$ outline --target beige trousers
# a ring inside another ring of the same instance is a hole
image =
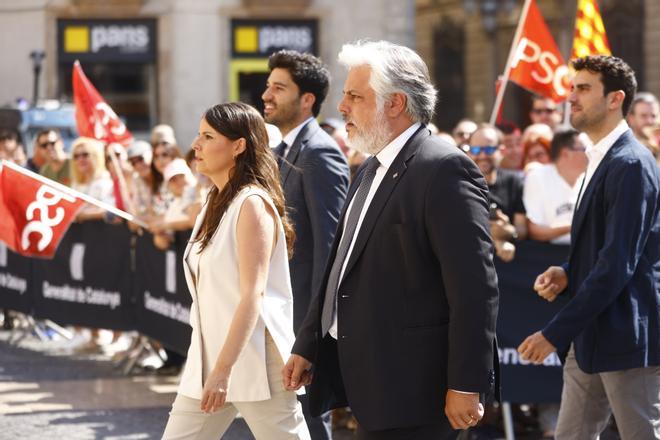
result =
[[[201,411],[200,407],[201,401],[178,394],[173,404],[165,431],[162,438],[166,440],[218,440],[228,428],[239,412],[241,414],[257,440],[309,440],[310,436],[304,418],[301,406],[294,393],[284,389],[281,373],[283,362],[270,333],[266,332],[266,358],[268,379],[271,395],[270,400],[251,402],[233,402],[227,403],[214,413],[208,414]]]
[[[622,440],[660,440],[660,367],[650,367],[602,373],[586,374],[578,368],[572,345],[564,365],[563,374],[564,382],[557,426],[555,432],[555,440],[597,440],[600,434],[605,428],[612,412],[614,413],[618,430]]]

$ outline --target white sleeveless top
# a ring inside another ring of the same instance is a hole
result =
[[[190,323],[193,328],[187,361],[182,376],[178,393],[196,399],[201,399],[204,381],[214,366],[226,340],[233,317],[240,300],[239,277],[236,232],[238,216],[243,203],[248,196],[259,195],[277,213],[275,206],[266,192],[258,187],[251,186],[241,190],[230,204],[213,237],[203,252],[199,254],[199,243],[192,242],[200,227],[207,209],[205,204],[197,218],[190,242],[184,254],[184,272],[193,300],[190,316]],[[283,227],[277,216],[277,242],[272,256],[259,319],[252,336],[233,367],[227,394],[227,402],[268,400],[270,396],[266,367],[265,330],[269,331],[284,362],[288,359],[294,341],[293,324],[293,302],[286,245]]]

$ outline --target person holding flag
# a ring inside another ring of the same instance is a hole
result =
[[[73,162],[70,166],[73,189],[38,174],[38,164],[28,164],[28,170],[4,160],[0,164],[0,238],[11,250],[24,256],[44,258],[53,258],[59,243],[72,221],[77,218],[98,217],[100,213],[108,212],[146,229],[146,224],[132,215],[115,207],[112,195],[112,182],[109,178],[103,183],[104,168],[104,143],[118,141],[124,145],[132,140],[132,136],[84,75],[80,66],[76,61],[73,72],[73,85],[78,129],[82,136],[73,145]],[[58,141],[57,133],[49,129],[36,137],[43,151],[54,146]],[[87,212],[79,214],[86,203],[97,208],[86,208]],[[117,159],[111,154],[110,159]]]

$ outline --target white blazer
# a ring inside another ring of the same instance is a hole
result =
[[[207,210],[206,203],[198,216],[183,258],[185,278],[193,300],[189,319],[193,330],[187,360],[178,390],[180,394],[196,399],[201,399],[204,381],[215,364],[226,340],[233,317],[240,300],[239,274],[236,237],[236,226],[241,206],[249,195],[259,195],[277,212],[272,201],[266,192],[253,185],[240,191],[229,206],[212,239],[198,258],[188,258],[193,246],[192,241],[197,234]],[[232,370],[226,401],[231,402],[261,401],[271,398],[267,375],[265,353],[265,330],[269,331],[284,362],[288,359],[295,338],[293,331],[293,301],[284,231],[278,216],[277,229],[277,242],[272,256],[260,314],[255,330],[247,345],[238,358]],[[197,261],[191,266],[189,261]]]

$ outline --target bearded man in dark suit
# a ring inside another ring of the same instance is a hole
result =
[[[495,328],[498,301],[497,280],[492,260],[493,250],[489,232],[487,184],[477,166],[462,151],[432,136],[426,126],[434,112],[436,93],[423,60],[411,49],[383,41],[344,45],[338,59],[349,69],[339,109],[345,121],[350,147],[372,155],[358,171],[347,196],[320,291],[298,333],[292,356],[283,369],[285,386],[292,390],[309,383],[310,410],[316,414],[333,407],[350,405],[358,422],[358,439],[399,439],[454,438],[459,430],[474,426],[483,415],[482,397],[494,390],[496,357]]]

